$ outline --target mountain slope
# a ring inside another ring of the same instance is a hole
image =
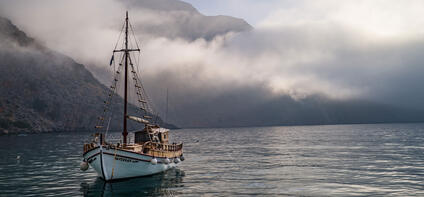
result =
[[[93,76],[85,67],[66,56],[48,49],[39,44],[11,23],[8,19],[0,18],[0,123],[0,133],[17,132],[33,132],[63,130],[89,130],[95,126],[97,118],[103,110],[103,104],[108,89],[96,80]],[[122,112],[121,108],[123,101],[120,97],[116,97],[116,104],[113,109],[114,113],[111,129],[121,129],[119,124],[122,120]],[[130,112],[134,112],[135,106],[130,106]]]
[[[216,36],[225,34],[231,32],[238,32],[247,31],[254,28],[242,19],[229,16],[206,16],[200,13],[190,4],[177,0],[120,0],[131,12],[131,14],[137,16],[135,22],[136,32],[146,34],[171,38],[183,38],[189,40],[194,40],[199,38],[203,38],[207,40],[211,40]]]

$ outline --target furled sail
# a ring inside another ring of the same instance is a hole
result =
[[[149,124],[149,121],[142,118],[137,117],[133,116],[127,116],[128,119],[141,123],[145,124]]]

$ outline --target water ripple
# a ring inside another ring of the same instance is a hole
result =
[[[21,136],[0,136],[0,178],[0,196],[158,196],[243,196],[248,195],[273,196],[424,196],[424,144],[424,124],[381,124],[379,125],[345,125],[323,126],[275,127],[217,129],[188,129],[171,131],[171,136],[177,141],[184,141],[186,161],[177,169],[153,176],[109,183],[102,181],[91,168],[84,173],[79,170],[83,143],[90,133],[55,133]],[[110,133],[111,137],[118,140],[120,133]]]

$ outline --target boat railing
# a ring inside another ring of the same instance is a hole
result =
[[[147,142],[144,146],[144,147],[149,148],[153,149],[151,150],[169,151],[178,151],[182,150],[183,146],[183,144],[182,143],[178,144],[164,144],[152,142]]]
[[[85,144],[84,145],[84,150],[83,148],[84,153],[85,153],[97,147],[98,146],[94,143],[87,143]]]
[[[183,147],[183,143],[175,144],[177,143],[169,144],[165,144],[153,142],[146,142],[142,147],[140,151],[141,152],[150,151],[158,153],[161,152],[181,152]],[[99,146],[93,142],[92,143],[88,143],[84,144],[84,153],[85,153]],[[104,142],[103,144],[107,149],[110,148],[122,148],[126,149],[123,147],[119,144],[112,144]],[[126,147],[129,148],[134,149],[134,147]]]

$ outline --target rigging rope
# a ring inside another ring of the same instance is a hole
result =
[[[157,111],[155,114],[155,108],[154,104],[148,95],[144,86],[141,82],[142,80],[141,76],[139,75],[140,71],[139,69],[141,60],[141,51],[137,57],[133,54],[128,53],[128,58],[135,85],[135,89],[130,86],[129,97],[131,100],[131,96],[132,88],[137,93],[137,97],[140,107],[139,109],[142,111],[145,116],[150,115],[154,116],[154,122],[156,122],[159,117]],[[118,66],[116,66],[116,62],[114,57],[115,53],[114,51],[111,61],[111,65],[113,63],[114,80],[108,92],[108,98],[106,99],[103,113],[101,117],[99,117],[98,122],[96,128],[104,128],[105,118],[109,117],[105,133],[107,134],[109,130],[111,120],[113,116],[113,109],[110,107],[115,95],[119,95],[119,87],[118,82],[121,78],[120,77],[120,73],[123,68],[123,63],[125,59],[125,54],[121,52],[118,58],[120,61]],[[129,22],[130,31],[133,38],[129,37],[128,43],[131,47],[135,44],[138,50],[140,49],[138,40],[134,33],[134,29],[131,23]],[[115,52],[120,42],[121,48],[125,48],[125,43],[124,39],[121,39],[125,26],[125,22],[122,26],[118,39],[115,45],[114,50]],[[137,71],[135,70],[134,65],[132,59],[136,65]]]
[[[131,32],[132,32],[135,43],[137,47],[137,49],[141,49],[140,48],[138,44],[137,39],[134,32],[133,27],[130,21],[129,23]]]
[[[141,89],[141,93],[138,94],[140,98],[140,100],[144,100],[148,101],[146,103],[140,102],[151,115],[155,116],[155,109],[153,105],[154,105],[153,103],[146,92],[146,91],[142,83],[141,84],[141,80],[137,73],[135,71],[133,64],[129,64],[131,65],[131,69],[134,71],[133,73],[136,84],[138,87],[138,89]],[[132,61],[130,57],[130,62]],[[137,82],[139,81],[140,83]],[[145,98],[142,97],[144,96]]]
[[[120,40],[122,34],[124,30],[125,24],[126,23],[123,23],[120,33],[118,37],[118,39],[115,45],[114,51],[115,50],[116,50],[118,44]]]

